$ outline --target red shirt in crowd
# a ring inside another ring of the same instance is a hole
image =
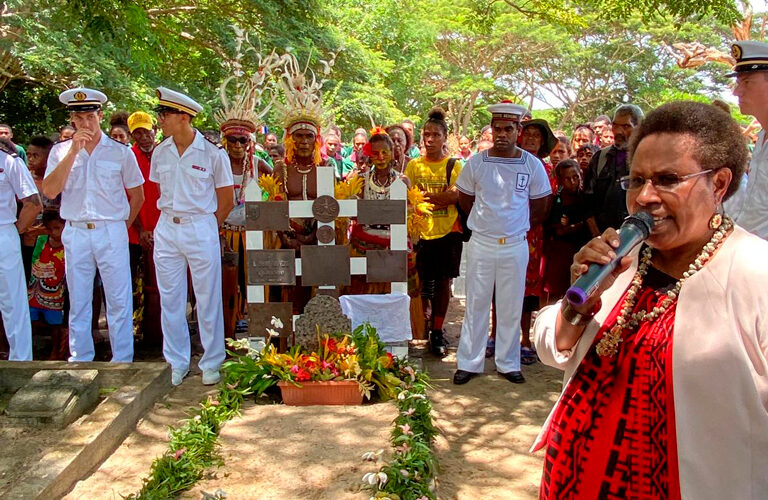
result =
[[[138,217],[145,231],[153,231],[159,218],[160,212],[157,207],[157,201],[159,197],[159,191],[158,184],[149,180],[151,153],[147,154],[140,149],[136,143],[131,148],[135,155],[140,169],[144,178],[145,182],[143,186],[144,194],[144,202],[139,212]],[[133,225],[128,229],[129,243],[135,244],[139,244],[139,236],[138,232]]]

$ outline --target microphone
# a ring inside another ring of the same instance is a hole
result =
[[[607,264],[600,264],[594,263],[590,265],[587,272],[580,276],[566,292],[565,297],[573,306],[581,306],[592,296],[601,284],[619,264],[620,260],[631,252],[633,248],[649,237],[653,224],[653,217],[646,212],[638,212],[626,218],[618,231],[619,239],[619,246],[614,251],[617,257]]]

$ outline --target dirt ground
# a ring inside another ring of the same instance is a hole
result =
[[[15,426],[8,417],[0,417],[0,441],[4,443],[24,443],[24,446],[14,445],[11,453],[0,454],[0,498],[4,498],[8,492],[25,473],[42,459],[44,455],[62,439],[66,437],[66,433],[62,431],[37,428],[27,428]]]
[[[362,475],[377,468],[360,460],[361,453],[383,449],[389,454],[388,438],[395,413],[392,403],[380,403],[353,407],[287,407],[283,405],[248,404],[243,411],[243,417],[227,423],[221,433],[222,454],[225,465],[215,470],[182,498],[196,499],[220,489],[231,499],[366,499],[369,495],[360,489]],[[537,363],[523,369],[528,382],[520,385],[512,384],[495,374],[491,362],[486,363],[486,375],[474,379],[464,386],[454,386],[450,380],[456,365],[453,353],[442,361],[427,355],[422,362],[433,379],[434,416],[441,433],[434,446],[440,463],[439,494],[440,499],[474,500],[479,499],[536,499],[541,471],[542,453],[530,454],[528,450],[553,404],[560,389],[561,373]],[[213,390],[202,386],[199,374],[190,377],[150,411],[117,451],[87,479],[79,483],[66,499],[97,498],[120,499],[122,495],[138,491],[154,457],[161,455],[167,445],[167,428],[185,417],[185,411]],[[453,299],[446,331],[453,350],[457,343],[464,301]]]

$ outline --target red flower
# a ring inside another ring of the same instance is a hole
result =
[[[310,373],[305,370],[301,367],[296,375],[296,380],[299,381],[309,381],[311,378]]]
[[[326,350],[333,352],[337,352],[338,348],[338,346],[337,341],[333,338],[328,338],[326,342],[325,341],[325,346]]]

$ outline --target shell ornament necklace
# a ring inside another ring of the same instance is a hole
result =
[[[648,311],[640,311],[632,313],[637,301],[637,296],[642,286],[644,277],[650,264],[652,256],[652,250],[649,246],[644,249],[639,265],[624,299],[620,313],[616,320],[615,324],[610,330],[605,332],[596,347],[597,354],[604,357],[612,357],[617,354],[619,345],[623,340],[621,335],[624,330],[634,331],[643,322],[652,322],[666,312],[677,299],[684,282],[703,268],[728,235],[733,226],[733,221],[728,217],[723,217],[722,222],[716,229],[710,240],[702,249],[688,269],[669,292],[660,305]]]

